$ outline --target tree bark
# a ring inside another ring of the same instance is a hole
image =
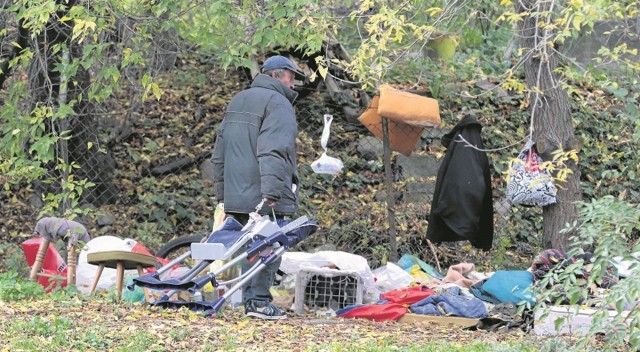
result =
[[[552,152],[559,149],[566,151],[577,148],[574,127],[572,123],[568,94],[564,89],[555,70],[559,64],[559,58],[552,45],[552,33],[547,29],[543,28],[538,24],[548,22],[553,14],[552,2],[543,0],[520,0],[516,6],[517,12],[525,15],[519,25],[520,44],[524,50],[523,56],[526,60],[524,66],[526,83],[530,88],[530,106],[533,123],[533,138],[540,156],[546,161],[552,160]],[[578,217],[576,202],[581,200],[580,183],[580,172],[577,164],[571,162],[568,166],[573,172],[564,183],[556,183],[558,190],[556,203],[543,208],[543,230],[542,244],[544,248],[553,248],[561,250],[568,250],[570,233],[559,233],[569,223],[573,223]]]

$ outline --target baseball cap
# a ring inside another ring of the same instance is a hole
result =
[[[263,66],[263,72],[264,72],[276,69],[286,69],[293,72],[297,79],[304,80],[306,76],[301,72],[294,66],[293,62],[284,56],[277,55],[269,57],[264,63]]]

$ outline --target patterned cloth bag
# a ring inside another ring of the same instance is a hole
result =
[[[537,154],[533,140],[529,140],[519,154],[517,160],[511,162],[509,173],[509,180],[507,183],[506,191],[508,200],[513,204],[529,206],[544,206],[556,203],[556,193],[557,191],[550,173],[546,170],[540,169],[539,165],[543,162],[542,158]]]

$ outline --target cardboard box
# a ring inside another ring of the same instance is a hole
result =
[[[378,109],[378,114],[382,116],[393,120],[399,122],[415,126],[428,127],[435,127],[440,125],[441,121],[439,110],[439,104],[436,99],[425,97],[415,94],[398,90],[388,85],[382,85],[380,88],[380,99]]]
[[[409,156],[415,149],[416,145],[422,134],[424,127],[419,127],[388,119],[388,123],[390,148],[403,154]],[[374,96],[368,109],[358,118],[361,123],[366,126],[371,133],[381,140],[383,140],[382,118],[378,113],[379,96]]]
[[[405,323],[429,323],[441,325],[451,325],[458,326],[463,328],[472,327],[478,325],[479,319],[468,318],[464,317],[446,316],[439,316],[420,314],[408,313],[398,320],[398,322]]]

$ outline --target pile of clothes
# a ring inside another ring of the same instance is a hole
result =
[[[451,266],[445,275],[440,275],[431,267],[413,257],[412,261],[427,269],[410,286],[397,288],[380,295],[380,300],[372,304],[352,305],[335,312],[337,316],[348,318],[363,318],[377,321],[398,320],[408,313],[448,317],[452,316],[479,319],[475,328],[493,331],[497,330],[506,331],[516,328],[526,330],[530,329],[533,323],[532,308],[536,302],[533,287],[539,288],[541,281],[548,272],[562,269],[581,260],[585,263],[582,270],[576,274],[576,282],[579,284],[589,278],[592,254],[588,253],[573,257],[568,257],[563,252],[549,248],[538,255],[527,270],[501,270],[490,273],[477,273],[473,263],[462,263]],[[609,288],[618,282],[617,270],[611,266],[599,286],[604,289]],[[558,297],[562,297],[562,292],[557,286],[543,288],[558,290]],[[410,268],[405,265],[404,269],[415,273],[415,268]]]

